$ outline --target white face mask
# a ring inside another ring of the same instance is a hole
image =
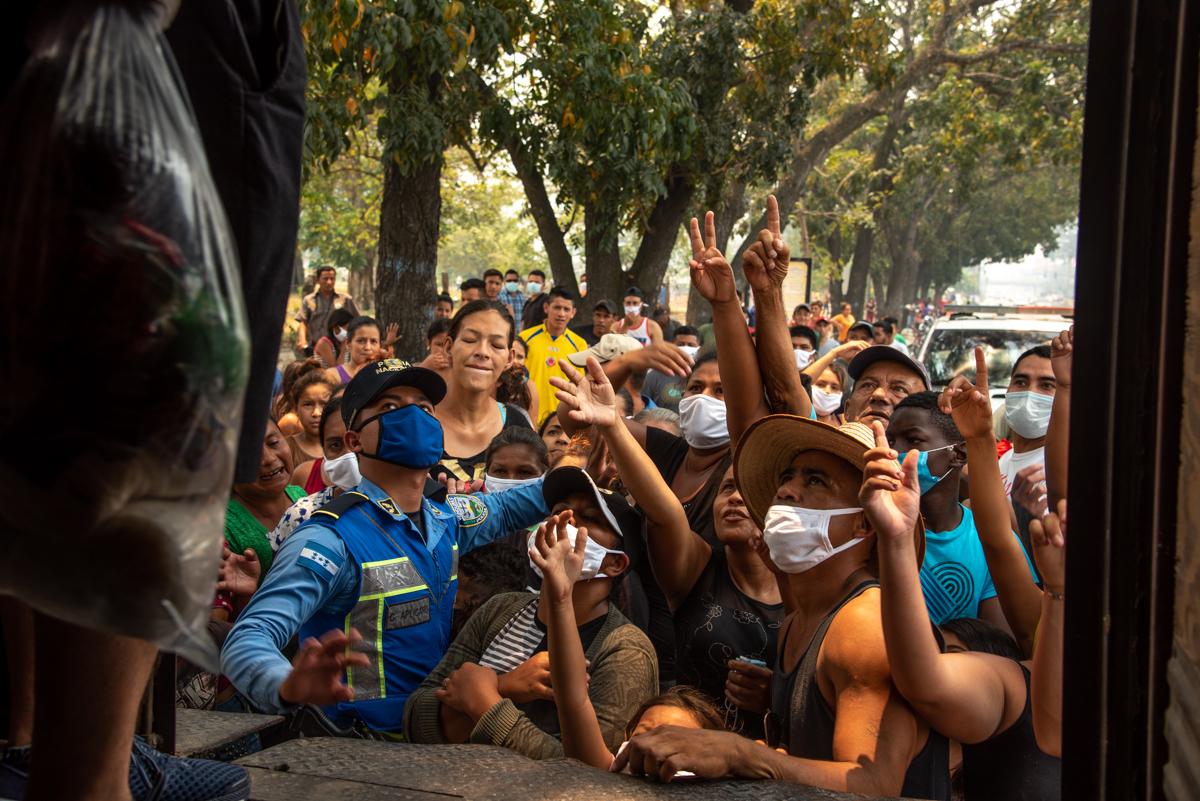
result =
[[[1042,437],[1046,435],[1053,405],[1054,396],[1027,391],[1008,393],[1005,400],[1006,418],[1010,427],[1020,436],[1032,439]]]
[[[692,447],[703,450],[717,447],[727,444],[730,440],[726,418],[727,412],[725,403],[709,395],[699,394],[683,398],[679,405],[680,425],[684,439]]]
[[[321,469],[322,475],[327,485],[336,486],[344,490],[349,490],[359,485],[362,481],[356,453],[352,451],[345,453],[338,457],[324,460]]]
[[[812,397],[813,404],[818,414],[828,415],[834,413],[841,406],[843,395],[841,392],[828,392],[819,388],[813,388]]]
[[[588,282],[584,281],[579,283],[579,289],[582,294],[586,294],[587,290],[587,283]]]
[[[680,350],[691,358],[695,359],[699,351],[699,346],[684,346],[679,346]]]
[[[834,509],[830,510],[800,508],[776,503],[768,509],[764,522],[763,539],[768,548],[772,561],[783,571],[791,574],[803,573],[817,566],[831,557],[856,545],[862,538],[854,538],[836,548],[831,545],[829,538],[830,519],[835,516],[861,513],[861,508]]]
[[[642,304],[638,304],[634,305],[625,305],[624,308],[626,315],[633,316],[640,315],[642,308]]]
[[[495,477],[485,473],[484,479],[486,491],[490,494],[498,493],[535,483],[540,480],[540,476],[527,479],[511,479]]]
[[[338,342],[343,342],[347,339],[348,335],[348,330],[343,328],[335,331],[335,336]]]
[[[803,370],[810,364],[814,355],[814,351],[807,351],[796,349],[794,351],[797,369]]]
[[[581,572],[578,581],[584,581],[596,578],[611,578],[598,572],[607,554],[623,554],[623,551],[607,549],[597,543],[589,537],[586,543]],[[578,528],[568,523],[565,528],[570,541],[574,546],[578,535]],[[527,547],[531,550],[536,550],[536,539],[537,529],[529,533],[527,540]],[[543,576],[539,567],[530,559],[530,564],[533,570],[539,577]]]

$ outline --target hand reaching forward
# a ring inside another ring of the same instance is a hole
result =
[[[615,393],[607,376],[594,356],[589,355],[586,364],[586,374],[581,373],[565,360],[559,360],[559,364],[567,379],[552,376],[549,381],[557,390],[555,394],[560,403],[559,410],[560,415],[565,411],[575,421],[604,428],[619,424]]]
[[[552,603],[568,601],[575,584],[581,575],[587,539],[587,528],[579,528],[574,545],[570,540],[566,526],[572,522],[572,512],[568,510],[557,515],[552,515],[539,527],[534,540],[535,547],[529,551],[530,558],[543,574],[543,597]]]
[[[896,464],[897,452],[888,444],[882,423],[876,420],[872,425],[875,435],[875,447],[866,453],[867,464],[864,471],[864,481],[859,494],[860,504],[881,541],[911,539],[920,508],[920,493],[917,472],[918,452],[914,450],[907,452],[902,466]]]
[[[222,543],[222,559],[217,589],[238,596],[248,597],[256,591],[261,575],[261,565],[254,549],[247,549],[241,554],[233,554],[226,543]]]
[[[357,630],[352,628],[349,635],[340,630],[331,630],[319,639],[310,638],[303,642],[293,661],[293,668],[279,688],[279,699],[288,704],[312,704],[323,706],[353,700],[354,690],[342,682],[342,675],[346,667],[365,667],[370,663],[366,654],[352,651],[354,647],[363,641],[363,637]]]
[[[773,291],[781,287],[790,267],[790,251],[781,234],[781,221],[779,208],[775,195],[769,195],[767,201],[767,228],[759,232],[757,240],[744,254],[742,265],[747,281],[756,292]]]
[[[974,385],[961,375],[955,377],[943,392],[938,402],[941,411],[951,415],[959,431],[965,439],[980,438],[993,438],[992,423],[992,415],[986,359],[982,347],[975,347],[976,379]]]
[[[1044,589],[1049,592],[1062,593],[1065,589],[1065,572],[1067,521],[1067,501],[1063,499],[1059,501],[1057,513],[1048,512],[1044,518],[1031,520],[1029,528],[1031,543],[1033,547],[1035,564],[1043,582]]]
[[[1069,388],[1071,380],[1073,361],[1073,345],[1074,325],[1062,332],[1051,340],[1051,366],[1056,380],[1057,388]]]
[[[692,282],[702,296],[712,304],[734,303],[738,301],[736,286],[731,267],[717,246],[714,212],[708,211],[705,216],[705,238],[701,237],[699,224],[695,217],[691,219],[689,228],[692,251],[692,258],[689,263]]]

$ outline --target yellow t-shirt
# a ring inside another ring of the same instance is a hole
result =
[[[555,394],[556,390],[549,382],[550,377],[555,376],[566,378],[556,361],[566,358],[570,355],[587,349],[587,343],[578,335],[568,329],[557,337],[553,337],[542,324],[522,331],[520,337],[526,343],[527,355],[525,364],[530,376],[530,382],[538,397],[539,418],[537,422],[538,426],[557,408],[558,400]]]
[[[839,314],[832,318],[832,322],[839,327],[839,341],[843,343],[846,342],[849,330],[855,324],[856,320],[852,314],[849,315]]]

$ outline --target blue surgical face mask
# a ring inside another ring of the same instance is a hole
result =
[[[517,281],[509,281],[505,283],[505,289],[507,292],[514,293],[521,291],[521,284]]]
[[[924,495],[931,490],[952,471],[953,467],[948,468],[942,475],[934,477],[930,469],[928,463],[929,454],[944,450],[952,449],[956,446],[952,444],[925,451],[920,451],[917,466],[917,471],[920,493]]]
[[[442,425],[432,414],[413,404],[372,416],[355,427],[358,432],[373,421],[379,421],[379,438],[375,454],[360,452],[361,456],[386,462],[409,469],[427,470],[437,464],[442,455],[444,443]]]

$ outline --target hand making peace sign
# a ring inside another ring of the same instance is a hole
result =
[[[705,237],[701,237],[700,228],[696,217],[690,220],[690,237],[693,255],[689,263],[693,285],[701,295],[712,304],[737,302],[737,291],[731,267],[717,246],[714,212],[708,211],[705,216]]]

